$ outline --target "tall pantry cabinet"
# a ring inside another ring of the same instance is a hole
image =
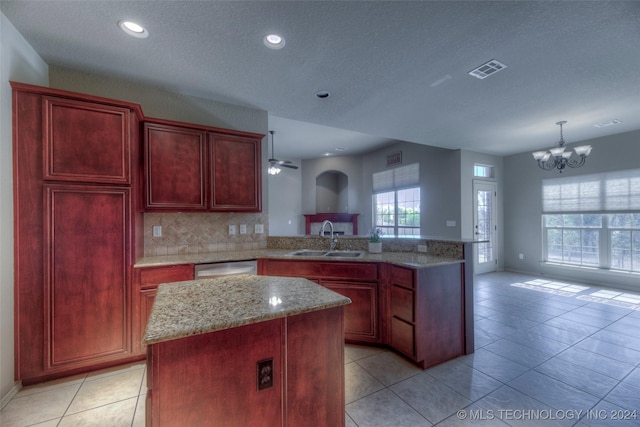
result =
[[[16,83],[12,83],[13,91],[14,206],[16,363],[16,378],[27,383],[137,358],[136,346],[132,341],[131,326],[135,295],[132,291],[131,278],[133,262],[142,249],[142,238],[134,233],[142,223],[140,204],[140,146],[139,123],[142,114],[135,104]]]

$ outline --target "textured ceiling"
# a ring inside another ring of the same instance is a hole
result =
[[[568,120],[564,130],[566,143],[640,129],[640,2],[520,1],[393,1],[389,2],[273,1],[0,1],[0,9],[47,63],[147,82],[173,91],[269,111],[278,157],[313,158],[342,145],[347,155],[394,140],[505,155],[549,147],[559,139],[558,120]],[[466,73],[493,58],[507,65],[506,69],[481,81]],[[117,21],[127,18],[145,25],[151,35],[146,39],[131,38],[118,28]],[[287,39],[284,49],[267,50],[261,39],[269,32],[278,32]],[[594,124],[619,118],[622,124],[598,129]],[[313,97],[317,90],[328,90],[332,96],[323,100]]]

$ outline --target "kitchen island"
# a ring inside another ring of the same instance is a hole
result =
[[[246,275],[163,284],[159,287],[143,339],[147,347],[147,425],[162,426],[206,425],[243,426],[344,426],[344,341],[343,310],[349,299],[305,279]]]

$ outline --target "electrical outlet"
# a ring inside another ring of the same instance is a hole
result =
[[[232,235],[237,234],[237,230],[236,225],[229,225],[229,234]]]
[[[454,220],[447,220],[446,222],[446,226],[449,227],[455,227],[456,225],[456,221]]]
[[[418,252],[425,252],[426,254],[427,250],[427,246],[425,245],[418,245],[417,248]]]
[[[257,362],[257,387],[258,391],[272,387],[273,387],[274,382],[273,363],[273,359],[268,359]]]
[[[241,224],[240,227],[240,234],[247,234],[247,228],[246,224]]]
[[[162,237],[162,226],[156,225],[157,226],[153,226],[152,231],[153,229],[152,235],[153,233],[153,237]]]
[[[519,259],[522,260],[524,259],[524,254],[522,253],[519,254]]]
[[[254,228],[254,232],[257,234],[261,234],[264,233],[264,228],[263,224],[255,224]]]

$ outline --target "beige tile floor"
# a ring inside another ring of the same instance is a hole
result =
[[[346,427],[381,427],[462,426],[610,426],[615,427],[640,426],[640,293],[629,293],[539,280],[535,277],[509,273],[494,273],[475,277],[474,296],[476,352],[422,371],[390,350],[361,346],[347,345],[345,351],[345,373]],[[48,426],[144,426],[145,396],[145,364],[139,363],[23,388],[0,412],[0,427]],[[627,416],[623,421],[613,417]]]

